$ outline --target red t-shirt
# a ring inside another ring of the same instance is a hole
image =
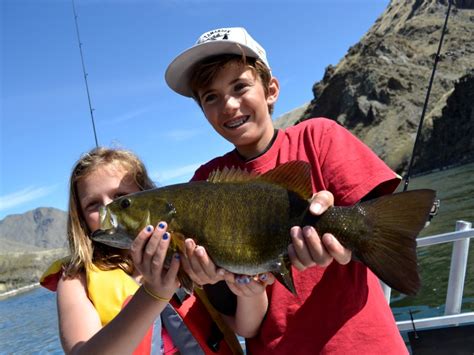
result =
[[[333,353],[350,354],[402,354],[407,352],[391,311],[385,299],[378,279],[361,263],[353,261],[344,266],[334,262],[325,268],[315,266],[300,272],[293,268],[294,281],[298,295],[294,296],[278,282],[267,288],[269,308],[258,335],[254,338],[247,340],[247,350],[252,354],[289,354],[295,352],[299,354]],[[352,205],[360,200],[375,188],[381,194],[393,192],[400,182],[399,177],[392,171],[366,146],[349,132],[332,120],[319,118],[308,120],[279,132],[272,146],[263,155],[245,163],[235,150],[212,160],[198,169],[192,180],[205,180],[214,169],[236,166],[262,174],[288,161],[301,160],[311,163],[313,191],[328,190],[333,193],[336,205]]]

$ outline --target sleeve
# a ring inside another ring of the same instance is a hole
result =
[[[369,194],[373,195],[374,191],[379,195],[391,193],[396,189],[400,181],[400,177],[394,172],[367,146],[346,129],[334,121],[331,121],[322,131],[318,142],[321,171],[326,187],[334,194],[336,204],[341,205],[350,205],[356,203]]]
[[[56,291],[58,282],[62,275],[65,266],[70,260],[70,255],[61,259],[54,261],[42,275],[40,278],[40,285],[45,288],[49,289],[49,290],[54,292]]]
[[[195,172],[193,176],[190,181],[199,181],[206,180],[209,174],[208,170],[205,165],[201,165]]]

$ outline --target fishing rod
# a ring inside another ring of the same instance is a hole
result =
[[[432,86],[435,74],[440,57],[440,53],[442,46],[447,27],[449,17],[452,4],[452,0],[448,0],[448,7],[437,51],[436,55],[434,59],[434,63],[428,87],[423,108],[412,152],[406,175],[405,175],[403,191],[407,191],[410,180],[410,177],[415,155],[419,142],[422,128],[428,104]],[[433,205],[428,222],[437,214],[440,206],[440,200],[436,199]]]
[[[423,108],[421,116],[419,125],[417,131],[416,137],[412,152],[410,161],[407,172],[405,176],[403,192],[407,190],[410,179],[411,171],[414,160],[416,149],[418,145],[421,134],[421,130],[423,125],[424,119],[428,104],[432,86],[436,70],[440,57],[440,53],[446,30],[451,7],[452,3],[452,0],[448,0],[448,8],[446,14],[445,20],[440,39],[436,55],[434,61],[434,63],[428,87]],[[439,205],[439,199],[438,202]]]
[[[75,4],[74,0],[72,0],[72,5],[75,23],[77,39],[79,47],[82,66],[82,70],[85,82],[86,89],[90,113],[92,124],[93,131],[95,142],[96,147],[99,147],[98,141],[95,124],[94,116],[93,111],[90,94],[87,77],[88,77],[85,67],[84,58],[82,48],[82,43],[80,39],[79,28],[77,19],[78,17],[76,11]]]

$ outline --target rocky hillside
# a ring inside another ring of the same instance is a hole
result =
[[[350,48],[344,58],[335,66],[329,65],[326,69],[323,79],[313,86],[314,98],[296,122],[313,117],[324,116],[334,119],[349,129],[373,149],[389,166],[401,173],[407,166],[412,150],[447,9],[448,0],[392,0],[387,8],[359,43]],[[417,151],[418,158],[414,170],[419,172],[457,163],[474,160],[473,75],[471,71],[474,67],[474,0],[458,0],[453,3],[426,114],[422,139],[423,143]]]
[[[38,208],[23,214],[11,215],[6,217],[0,221],[0,239],[2,253],[9,252],[30,252],[44,249],[61,248],[67,246],[66,237],[66,226],[67,214],[63,211],[53,208]]]

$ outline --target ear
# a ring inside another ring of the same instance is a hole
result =
[[[272,105],[277,101],[279,94],[279,84],[278,80],[274,77],[272,77],[269,84],[268,89],[268,94],[266,100],[268,105]]]

